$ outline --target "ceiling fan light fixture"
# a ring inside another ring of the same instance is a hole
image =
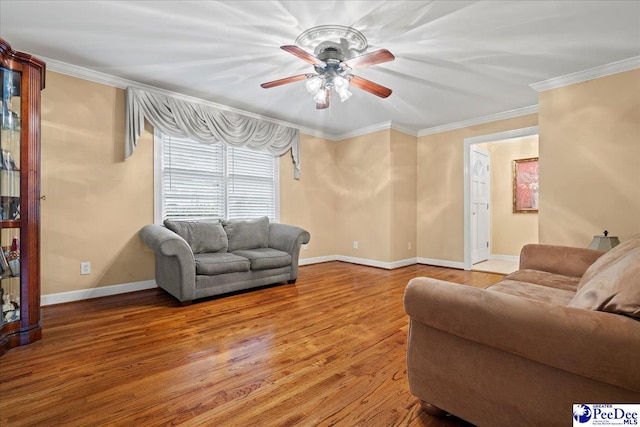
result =
[[[306,88],[309,93],[313,95],[315,95],[324,85],[324,80],[321,76],[317,75],[307,79],[306,84]]]
[[[323,89],[317,91],[314,96],[313,99],[317,104],[326,104],[328,103],[329,91],[322,88]]]
[[[353,95],[349,90],[349,80],[342,76],[335,76],[333,80],[333,85],[335,90],[340,97],[342,103],[347,100]]]
[[[352,95],[352,94],[349,90],[346,90],[342,91],[337,91],[337,92],[340,97],[341,102],[344,102],[349,99]]]

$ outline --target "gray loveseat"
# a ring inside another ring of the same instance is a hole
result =
[[[301,245],[309,242],[310,234],[301,228],[295,226],[277,223],[270,223],[267,217],[252,220],[194,221],[165,220],[164,226],[154,224],[143,227],[139,233],[141,240],[156,253],[156,284],[178,299],[182,305],[189,305],[192,300],[282,282],[295,283],[298,276],[298,261]]]

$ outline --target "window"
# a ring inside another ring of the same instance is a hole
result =
[[[160,223],[165,219],[242,218],[253,218],[266,215],[273,221],[278,219],[278,159],[268,152],[257,151],[246,148],[235,148],[222,143],[202,143],[183,138],[177,138],[157,132],[155,139],[155,215],[156,223]]]

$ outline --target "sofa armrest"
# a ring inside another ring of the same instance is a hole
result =
[[[412,322],[416,321],[433,328],[540,363],[603,382],[640,392],[640,370],[631,367],[637,366],[640,350],[640,322],[621,315],[581,309],[528,299],[485,289],[471,287],[429,278],[411,279],[405,290],[404,307]]]
[[[307,244],[310,240],[310,233],[299,227],[287,224],[275,223],[269,223],[269,247],[290,253],[292,260],[291,267],[290,280],[295,281],[298,276],[298,264],[300,249],[302,244]]]
[[[162,225],[151,224],[143,227],[139,232],[139,236],[143,243],[156,253],[156,280],[157,284],[182,302],[195,300],[195,259],[191,247],[182,237]]]
[[[140,231],[139,235],[143,243],[155,252],[165,256],[184,256],[193,258],[193,253],[189,245],[181,236],[161,225],[152,224],[144,226]]]
[[[583,248],[570,247],[553,245],[529,244],[522,248],[520,256],[520,269],[528,269],[537,270],[574,277],[582,277],[589,266],[605,253],[604,251],[599,251]]]

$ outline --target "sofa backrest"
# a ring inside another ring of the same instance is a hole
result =
[[[610,312],[640,318],[640,233],[614,248],[602,256],[588,268],[578,284],[578,290],[574,298],[570,301],[569,306],[587,309]]]
[[[260,218],[245,220],[223,220],[222,224],[227,235],[228,241],[228,252],[245,249],[265,248],[269,246],[269,218],[265,216]]]
[[[265,248],[269,246],[269,218],[265,216],[259,218],[243,220],[238,219],[228,220],[165,220],[164,225],[184,239],[190,246],[194,254],[222,252],[231,252],[236,250],[247,249]]]
[[[190,246],[194,254],[222,252],[226,252],[228,248],[228,242],[227,235],[221,223],[217,220],[183,221],[166,219],[164,222],[165,227],[182,237]]]

